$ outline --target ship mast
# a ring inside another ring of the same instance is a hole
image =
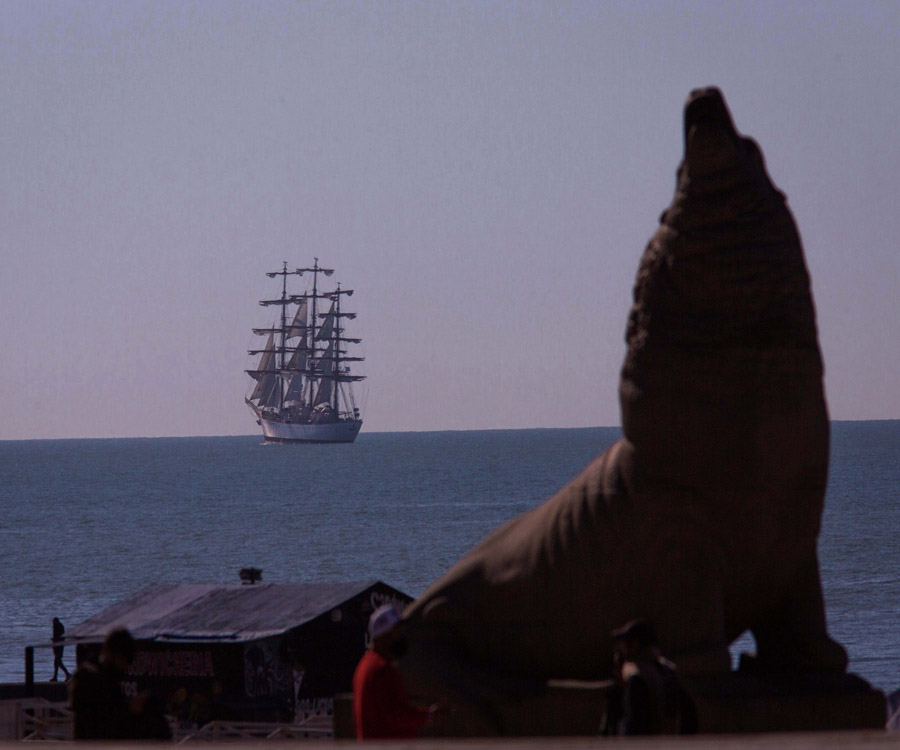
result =
[[[332,396],[333,402],[332,407],[335,414],[339,414],[339,408],[338,399],[340,388],[340,382],[339,378],[340,370],[341,355],[340,344],[340,322],[341,318],[340,311],[340,305],[341,293],[340,284],[338,284],[336,294],[334,298],[335,304],[335,316],[333,322],[333,343],[332,348],[334,359],[332,371],[335,377],[333,384],[333,391]]]
[[[347,338],[342,335],[345,329],[341,321],[345,318],[355,318],[357,314],[341,312],[341,299],[342,295],[353,296],[354,290],[350,289],[341,289],[339,283],[335,291],[327,295],[333,302],[333,309],[329,314],[332,326],[330,347],[332,366],[329,378],[332,382],[331,404],[335,414],[339,414],[339,391],[342,391],[341,384],[365,379],[361,376],[355,376],[343,370],[341,366],[343,362],[363,361],[363,357],[346,356],[348,351],[340,348],[342,344],[351,343],[359,343],[360,339],[352,338]],[[346,403],[347,408],[348,412],[352,412],[352,404]],[[346,402],[347,398],[346,394],[342,393]]]
[[[286,261],[283,261],[282,278],[281,313],[280,340],[278,370],[283,373],[285,366],[285,354],[286,338],[285,334],[286,324],[287,296],[286,279],[288,274]],[[280,413],[283,410],[284,404],[284,379],[279,374],[278,383],[278,407]]]
[[[318,326],[317,300],[321,297],[323,298],[328,295],[318,295],[318,273],[330,276],[334,273],[334,269],[327,269],[318,266],[318,258],[314,257],[314,266],[310,268],[296,269],[296,274],[313,273],[313,286],[311,295],[304,295],[312,298],[312,313],[310,321],[310,356],[308,367],[314,376],[321,375],[320,359],[317,355],[316,343],[321,326]],[[307,378],[308,391],[304,401],[305,408],[311,411],[314,405],[316,381],[315,377]],[[322,382],[320,377],[318,382]]]
[[[267,332],[280,336],[275,352],[276,354],[274,371],[277,375],[276,380],[276,386],[278,390],[277,406],[280,413],[284,407],[284,381],[282,375],[285,371],[286,365],[287,313],[287,306],[296,300],[287,294],[287,284],[286,280],[288,275],[295,275],[302,276],[303,271],[299,269],[292,271],[287,271],[287,262],[283,260],[283,268],[279,271],[265,273],[270,278],[282,277],[282,289],[281,296],[276,299],[262,300],[258,303],[262,306],[269,306],[276,305],[280,306],[280,325],[269,329],[253,329],[255,333],[262,334]],[[259,354],[261,350],[250,350],[250,354]]]

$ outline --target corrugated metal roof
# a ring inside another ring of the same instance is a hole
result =
[[[242,642],[279,634],[299,626],[336,607],[379,583],[375,581],[338,583],[268,583],[223,585],[207,584],[173,585],[157,585],[146,588],[66,631],[66,641],[86,642],[102,641],[110,630],[125,626],[136,639],[179,640],[210,640]]]

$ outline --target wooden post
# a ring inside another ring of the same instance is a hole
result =
[[[34,684],[34,646],[25,646],[25,689],[26,697],[33,697],[35,693]]]

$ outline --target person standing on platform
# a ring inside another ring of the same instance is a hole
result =
[[[67,680],[70,678],[70,673],[63,662],[63,655],[64,649],[63,642],[65,631],[63,623],[55,616],[52,621],[52,635],[54,659],[54,674],[51,682],[58,682],[58,673],[61,668]]]
[[[368,623],[370,645],[356,669],[353,679],[353,712],[358,739],[404,739],[417,737],[419,729],[428,723],[431,711],[411,705],[404,689],[400,674],[394,665],[399,639],[396,626],[400,623],[400,613],[391,605],[384,605],[373,612]]]

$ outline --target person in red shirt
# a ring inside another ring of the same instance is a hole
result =
[[[398,639],[396,627],[400,621],[400,615],[392,605],[384,605],[372,613],[368,625],[370,645],[356,668],[353,679],[353,711],[358,739],[401,739],[417,737],[419,729],[428,723],[430,713],[427,709],[416,707],[410,703],[402,683],[401,677],[394,664],[394,648]]]

